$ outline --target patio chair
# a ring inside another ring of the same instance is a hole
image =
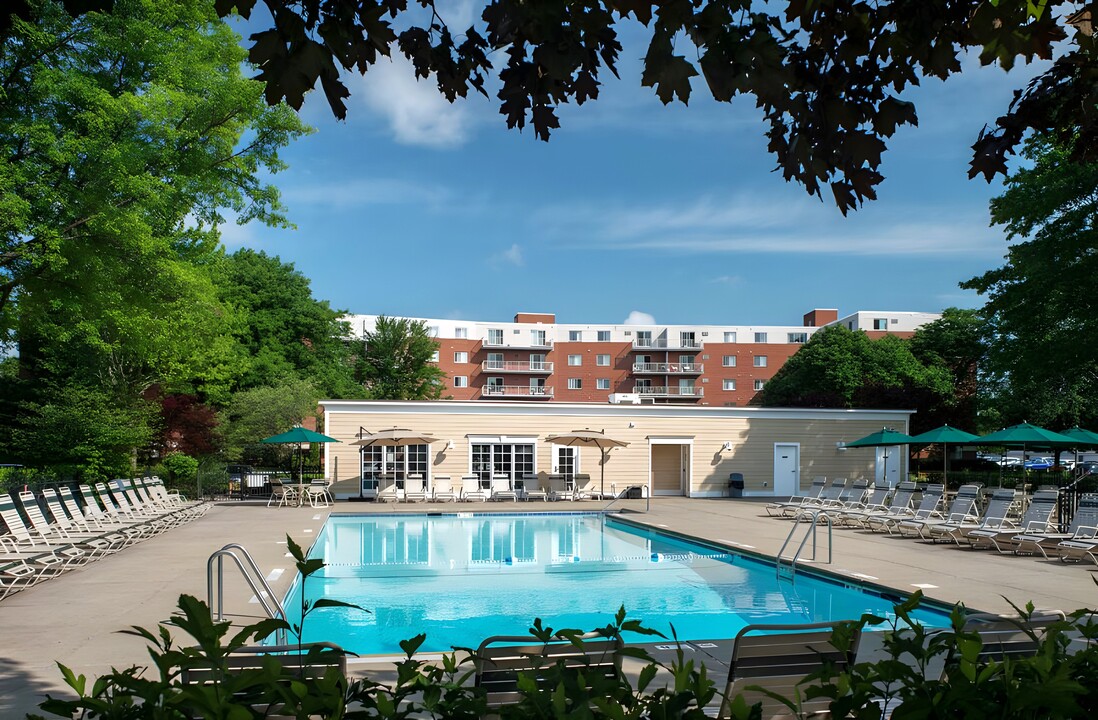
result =
[[[839,490],[837,498],[833,500],[829,499],[823,500],[817,505],[806,506],[798,509],[793,516],[795,521],[810,520],[812,515],[819,512],[826,512],[832,519],[846,510],[861,507],[862,503],[866,496],[869,485],[868,479],[858,479],[851,484],[849,480],[844,479],[843,484]]]
[[[911,513],[911,504],[916,488],[915,482],[903,481],[895,489],[888,488],[887,502],[883,501],[875,505],[867,503],[865,508],[858,510],[849,510],[840,514],[839,519],[841,524],[848,526],[858,526],[868,529],[866,525],[868,518],[886,516],[892,517]]]
[[[464,475],[462,479],[461,500],[468,502],[475,500],[483,502],[488,501],[488,495],[482,487],[478,475]]]
[[[872,531],[886,531],[894,535],[900,522],[914,520],[920,520],[928,518],[943,517],[938,508],[942,504],[945,494],[945,484],[929,484],[923,489],[918,507],[911,509],[910,502],[914,493],[914,483],[909,483],[912,489],[907,495],[908,499],[907,503],[893,511],[882,514],[871,514],[864,519],[863,527]],[[898,490],[898,494],[902,494],[902,490]],[[901,483],[901,489],[905,483]]]
[[[813,512],[837,505],[849,494],[849,479],[840,477],[831,480],[817,498],[805,497],[798,505],[788,504],[780,511],[781,517],[792,518],[798,521]]]
[[[88,508],[81,508],[69,486],[61,485],[56,492],[68,513],[75,521],[78,517],[85,527],[103,532],[117,533],[125,536],[127,545],[133,544],[141,540],[144,536],[144,531],[141,527],[115,521],[106,517],[98,508],[96,503],[96,512],[88,512]]]
[[[972,523],[978,520],[976,506],[980,491],[980,486],[975,484],[968,484],[960,487],[949,508],[947,513],[944,517],[934,513],[927,517],[902,520],[895,524],[895,529],[902,535],[925,537],[924,533],[927,526],[938,524],[953,524]]]
[[[424,479],[422,475],[418,474],[410,474],[405,482],[405,489],[402,501],[409,502],[426,501],[428,496]]]
[[[893,489],[885,485],[878,487],[874,485],[860,503],[851,503],[838,512],[832,513],[835,524],[844,525],[852,524],[855,518],[861,517],[873,512],[887,510],[886,502]]]
[[[392,478],[391,483],[383,487],[379,487],[375,500],[377,502],[399,502],[405,491],[399,487],[396,480]]]
[[[1042,638],[1052,626],[1066,621],[1066,614],[1058,610],[1040,610],[1027,618],[981,613],[970,614],[965,618],[964,631],[975,632],[979,635],[982,645],[978,657],[982,661],[1001,661],[1007,657],[1031,657],[1036,655]]]
[[[1014,554],[1034,554],[1039,553],[1048,560],[1048,550],[1059,553],[1059,544],[1066,541],[1087,542],[1098,537],[1098,493],[1088,493],[1082,495],[1067,532],[1026,532],[1013,536],[1010,540]]]
[[[96,557],[112,554],[131,544],[128,537],[123,534],[112,532],[105,532],[92,528],[85,523],[80,515],[69,517],[55,488],[46,488],[42,496],[53,519],[51,527],[55,529],[60,537],[90,551]]]
[[[287,485],[279,480],[272,480],[270,486],[272,492],[267,504],[267,508],[274,504],[280,508],[284,506],[298,504],[299,498],[297,486]]]
[[[547,501],[554,501],[566,500],[570,501],[575,499],[574,484],[570,481],[568,477],[562,474],[551,474],[547,477],[549,485],[547,492]]]
[[[328,482],[322,479],[316,479],[303,487],[309,501],[311,507],[316,508],[328,507],[334,503],[334,499],[329,490],[329,486]]]
[[[55,568],[60,571],[82,566],[90,560],[84,551],[68,543],[50,543],[49,538],[35,529],[33,530],[25,524],[13,499],[7,494],[0,494],[0,516],[8,531],[3,537],[10,551],[37,557],[39,563],[44,568]]]
[[[1011,552],[1015,544],[1011,539],[1020,533],[1046,533],[1052,530],[1051,517],[1056,508],[1058,497],[1058,489],[1037,491],[1031,499],[1023,517],[1017,522],[1007,519],[999,527],[973,530],[964,538],[975,550],[990,546],[1000,553]]]
[[[502,501],[507,500],[516,501],[518,498],[518,492],[512,487],[510,476],[503,474],[494,474],[491,481],[490,499],[494,501]]]
[[[548,501],[548,488],[541,485],[538,475],[525,475],[521,478],[523,486],[523,495],[526,500],[535,500]]]
[[[838,673],[853,665],[860,639],[860,631],[854,628],[849,648],[841,650],[833,644],[834,633],[840,623],[814,623],[799,625],[747,625],[735,637],[724,696],[718,718],[730,718],[732,699],[741,694],[750,706],[761,702],[763,718],[790,714],[788,707],[764,692],[747,688],[757,686],[791,699],[801,698],[798,717],[829,710],[828,698],[803,700],[803,691],[812,684],[805,677],[818,672],[826,666]]]
[[[579,473],[574,476],[573,500],[582,500],[597,499],[601,497],[601,490],[592,478],[590,474],[583,473]]]
[[[518,700],[521,696],[518,687],[519,674],[529,677],[541,685],[546,678],[545,669],[558,667],[575,670],[590,685],[590,679],[597,676],[614,677],[621,673],[622,644],[619,638],[608,638],[596,632],[580,635],[582,642],[577,645],[570,640],[564,639],[543,643],[530,636],[492,636],[480,643],[474,655],[476,669],[474,686],[485,689],[488,707],[496,707]]]
[[[817,476],[813,478],[809,491],[804,496],[792,496],[786,501],[779,501],[768,503],[765,508],[769,516],[776,512],[780,515],[784,516],[784,510],[790,506],[798,507],[806,504],[810,501],[814,501],[818,499],[825,489],[827,485],[827,479],[823,476]]]
[[[925,524],[920,531],[920,536],[933,542],[953,540],[959,546],[967,534],[976,530],[994,530],[1001,529],[1006,523],[1010,522],[1007,516],[1012,506],[1015,502],[1015,490],[1001,488],[994,491],[982,516],[970,522],[969,521]]]
[[[432,484],[433,488],[432,493],[432,499],[435,501],[449,501],[456,502],[458,499],[458,493],[454,490],[450,476],[434,476]]]

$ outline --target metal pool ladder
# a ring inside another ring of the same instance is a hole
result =
[[[254,560],[242,545],[231,542],[209,556],[207,564],[207,601],[214,619],[219,621],[224,619],[224,608],[223,591],[224,580],[223,573],[224,560],[227,556],[233,560],[266,614],[269,618],[282,620],[288,622],[284,609]],[[287,636],[285,629],[279,629],[276,635],[278,644],[286,644]],[[216,605],[214,595],[216,564]]]
[[[815,561],[817,552],[817,528],[822,524],[827,526],[827,564],[832,563],[832,522],[830,516],[823,510],[818,510],[812,514],[811,521],[799,543],[796,551],[791,558],[785,558],[785,550],[801,525],[799,521],[795,522],[779,551],[776,558],[776,573],[779,580],[783,577],[783,567],[786,571],[786,575],[791,581],[795,581],[798,561],[810,537],[812,540],[810,560]]]

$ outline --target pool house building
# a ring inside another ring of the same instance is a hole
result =
[[[743,477],[742,496],[788,496],[800,492],[815,476],[865,478],[894,485],[907,473],[906,455],[898,447],[847,449],[845,444],[887,426],[906,433],[912,411],[612,404],[493,401],[379,401],[323,400],[324,433],[340,441],[326,445],[325,472],[336,498],[374,498],[382,487],[422,481],[428,494],[442,480],[456,488],[473,475],[487,487],[491,480],[513,488],[536,480],[546,488],[550,479],[562,476],[600,483],[600,493],[615,495],[629,487],[651,496],[720,497],[732,493],[731,477]],[[585,430],[603,433],[626,444],[604,453],[597,447],[556,444],[550,437]],[[395,427],[433,438],[429,443],[358,445],[360,439]]]

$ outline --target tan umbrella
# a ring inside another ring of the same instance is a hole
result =
[[[394,428],[383,430],[373,433],[363,432],[360,439],[350,444],[362,446],[400,446],[425,444],[430,445],[440,439],[424,433],[415,432],[408,429]]]
[[[360,427],[360,439],[350,444],[366,447],[377,447],[382,446],[395,447],[413,445],[432,444],[440,439],[433,436],[403,428],[392,428],[372,433]],[[360,498],[362,493],[360,483]]]
[[[610,450],[617,447],[627,447],[629,442],[606,435],[605,430],[599,431],[584,429],[561,434],[547,436],[546,440],[557,445],[587,447],[594,447],[599,448],[602,454],[600,469],[600,496],[605,496],[605,466]]]

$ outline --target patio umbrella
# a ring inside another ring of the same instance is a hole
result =
[[[360,438],[352,443],[363,447],[395,447],[413,445],[430,445],[440,439],[424,433],[416,432],[408,429],[395,427],[375,432],[366,431],[360,427]],[[362,496],[362,486],[360,482],[360,499]]]
[[[289,431],[260,440],[261,443],[272,444],[297,444],[299,452],[299,469],[298,484],[299,498],[303,497],[304,490],[303,475],[303,454],[301,446],[306,443],[328,443],[341,441],[331,437],[299,426],[296,426]]]
[[[882,428],[882,430],[873,433],[867,436],[846,444],[845,447],[849,448],[870,447],[889,447],[887,446],[910,444],[912,441],[912,437],[904,433],[899,432],[889,428]],[[885,482],[888,482],[887,470],[888,458],[888,453],[884,454],[884,470],[883,474]]]
[[[978,439],[976,435],[957,429],[947,424],[912,437],[909,443],[914,445],[933,444],[943,444],[943,483],[947,482],[948,460],[948,444],[969,444]]]
[[[601,450],[602,456],[600,466],[600,496],[605,496],[605,466],[610,450],[617,447],[627,447],[629,442],[606,435],[605,430],[599,431],[584,429],[561,434],[547,436],[546,440],[557,445],[587,447],[595,447]]]
[[[1070,447],[1078,443],[1075,439],[1038,426],[1023,422],[978,438],[976,442],[983,444],[1007,446],[1020,446],[1022,450],[1023,471],[1028,480],[1028,472],[1025,468],[1025,461],[1026,445],[1051,448]]]
[[[1076,426],[1062,432],[1062,435],[1075,439],[1077,443],[1075,446],[1075,455],[1076,465],[1078,461],[1079,448],[1083,447],[1098,448],[1098,433],[1096,433]],[[1057,454],[1057,466],[1059,463],[1059,454]]]

